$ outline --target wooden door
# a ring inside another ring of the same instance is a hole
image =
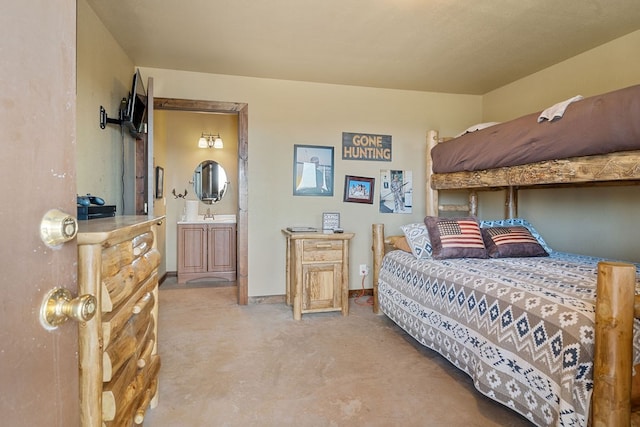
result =
[[[178,225],[178,272],[179,276],[183,273],[202,273],[207,272],[207,249],[208,239],[207,226],[203,225]]]
[[[342,263],[322,263],[320,264],[303,264],[302,310],[311,310],[340,309],[342,305],[341,295],[342,271]]]
[[[235,225],[215,225],[209,226],[208,235],[209,240],[208,247],[208,272],[228,272],[236,270],[236,243],[235,236],[236,232]]]
[[[154,212],[155,194],[154,153],[153,134],[154,113],[153,78],[149,77],[147,83],[147,121],[146,126],[147,132],[140,135],[136,138],[135,147],[135,214],[153,216],[159,212]]]
[[[75,216],[76,206],[75,154],[76,84],[76,0],[27,0],[16,2],[5,2],[0,17],[0,50],[3,54],[0,70],[2,85],[0,108],[0,136],[2,151],[0,158],[0,218],[3,222],[0,250],[1,327],[0,334],[0,410],[3,426],[80,426],[79,408],[77,323],[69,322],[52,331],[45,330],[39,320],[39,309],[46,293],[54,287],[65,286],[75,294],[77,287],[76,276],[77,246],[75,240],[55,248],[47,247],[40,238],[40,221],[48,210],[57,208]]]

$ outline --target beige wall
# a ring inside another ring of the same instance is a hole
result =
[[[520,206],[519,215],[532,221],[552,247],[560,250],[640,262],[640,233],[637,226],[637,217],[640,210],[640,186],[574,189],[534,190],[520,192]],[[502,121],[540,110],[555,103],[578,94],[589,96],[633,85],[640,83],[640,30],[630,34],[486,94],[483,98],[483,121]],[[500,215],[502,209],[500,195],[493,193],[482,198],[480,215],[486,218]]]
[[[99,110],[102,105],[110,118],[117,119],[122,98],[127,96],[131,88],[132,78],[135,69],[134,64],[103,25],[85,0],[78,0],[77,5],[77,142],[76,150],[77,156],[76,172],[77,176],[77,193],[81,195],[89,193],[102,197],[108,205],[116,205],[118,215],[135,213],[135,139],[118,125],[109,124],[102,130],[99,125]],[[157,199],[154,205],[154,214],[159,215],[164,214],[164,200]],[[165,252],[165,232],[161,228],[158,233],[158,245],[161,251]],[[158,274],[163,275],[166,271],[166,260],[162,261]],[[163,160],[164,153],[161,149],[157,154]],[[148,81],[143,78],[145,87]]]
[[[640,30],[555,65],[488,93],[483,96],[483,121],[502,121],[512,119],[533,112],[540,111],[553,104],[578,94],[587,97],[640,83]]]
[[[104,198],[107,204],[116,204],[118,214],[123,214],[123,194],[122,173],[132,176],[134,141],[127,132],[122,132],[120,126],[109,124],[103,131],[99,126],[99,109],[102,105],[106,110],[109,117],[117,119],[121,99],[127,96],[130,89],[134,69],[134,65],[84,0],[77,1],[78,8],[77,27],[77,176],[78,195],[90,193]],[[134,213],[133,191],[131,187],[127,189],[128,196],[124,199],[125,213]]]
[[[351,260],[350,287],[355,290],[362,286],[357,272],[357,265],[361,263],[371,264],[371,223],[384,222],[390,232],[399,233],[399,225],[412,221],[421,221],[424,216],[424,177],[425,134],[429,128],[438,128],[450,134],[481,118],[481,97],[379,89],[193,73],[170,70],[141,68],[143,75],[153,77],[156,96],[161,97],[249,103],[249,296],[284,294],[285,289],[284,266],[284,239],[280,230],[291,225],[321,226],[321,213],[327,211],[340,212],[343,229],[357,233],[351,244]],[[379,214],[378,185],[373,205],[342,202],[345,174],[376,178],[376,185],[382,168],[413,170],[414,214]],[[333,146],[335,150],[334,197],[301,197],[292,195],[293,144]],[[392,162],[342,161],[340,153],[342,132],[362,132],[392,135],[393,157]],[[167,213],[181,209],[181,201],[167,200]],[[364,287],[372,287],[369,277]]]

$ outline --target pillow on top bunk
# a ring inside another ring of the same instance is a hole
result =
[[[511,218],[513,219],[489,220],[484,220],[480,221],[480,227],[483,228],[489,227],[512,226],[522,226],[528,229],[531,234],[538,242],[544,249],[548,254],[552,253],[553,251],[546,243],[542,237],[537,231],[527,220],[520,218]]]
[[[425,258],[430,258],[432,253],[432,248],[427,229],[425,223],[415,223],[401,226],[401,228],[411,249],[411,253],[418,259]]]
[[[481,229],[482,235],[487,251],[489,257],[494,258],[517,257],[533,257],[548,256],[548,254],[526,227],[520,226],[502,226],[500,227],[489,227]]]
[[[501,123],[499,122],[487,122],[485,123],[480,123],[469,127],[462,132],[456,135],[455,138],[462,136],[467,133],[471,133],[480,130],[499,124]]]
[[[460,258],[486,258],[488,257],[478,222],[475,218],[471,217],[455,218],[426,216],[425,221],[432,247],[432,258],[437,259]]]

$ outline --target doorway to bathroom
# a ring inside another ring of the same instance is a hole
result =
[[[237,280],[237,303],[245,306],[248,302],[248,197],[248,104],[227,102],[168,98],[159,98],[155,97],[153,103],[154,111],[171,111],[214,114],[231,115],[237,122],[237,176],[235,176],[235,182],[237,202]],[[166,197],[177,198],[190,190],[186,188],[175,187],[176,195],[172,195],[173,188],[169,188],[172,184],[167,182],[165,176],[165,185],[170,193]],[[214,129],[203,129],[199,132],[211,132],[218,133]]]

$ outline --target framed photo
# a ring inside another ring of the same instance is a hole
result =
[[[293,170],[293,196],[333,196],[334,158],[334,147],[325,146],[299,145],[294,145]]]
[[[372,204],[373,202],[374,188],[375,178],[360,177],[345,175],[344,200],[346,202],[351,202]]]
[[[412,170],[396,170],[382,169],[380,172],[380,180],[382,183],[380,194],[380,213],[389,213],[408,214],[412,213],[412,197],[413,193],[412,184]]]
[[[155,191],[155,199],[159,199],[163,197],[163,187],[164,173],[164,169],[161,167],[156,167],[155,174],[155,184],[156,182]]]
[[[322,215],[323,218],[322,227],[323,230],[334,230],[340,228],[340,213],[332,212],[324,212]]]

